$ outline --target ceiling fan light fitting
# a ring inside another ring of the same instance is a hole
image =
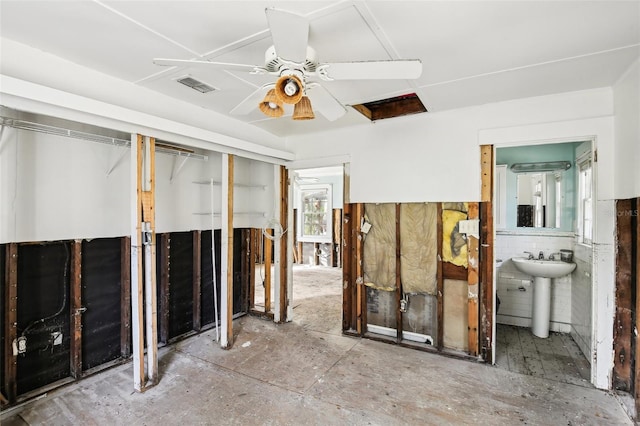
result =
[[[315,117],[309,98],[307,96],[303,96],[297,104],[295,104],[292,119],[295,120],[307,120],[314,119]]]
[[[303,96],[303,84],[300,78],[295,75],[283,75],[277,81],[275,87],[275,93],[281,102],[291,104],[297,104]]]
[[[281,117],[284,113],[282,103],[276,94],[275,89],[270,89],[265,96],[263,100],[259,105],[259,109],[266,115],[270,117]]]

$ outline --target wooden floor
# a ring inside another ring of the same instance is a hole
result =
[[[590,380],[590,365],[578,347],[569,334],[551,332],[548,338],[539,338],[533,335],[529,328],[498,324],[497,329],[496,354],[496,366],[509,371],[575,385],[587,387],[592,387]]]

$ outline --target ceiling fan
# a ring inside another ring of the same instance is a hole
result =
[[[246,71],[255,74],[270,74],[278,77],[276,82],[263,85],[246,98],[229,113],[239,115],[248,114],[258,106],[263,113],[270,117],[280,117],[284,115],[283,104],[294,104],[293,120],[313,119],[315,117],[311,105],[311,100],[317,111],[331,122],[346,114],[346,108],[328,91],[318,81],[377,79],[414,79],[419,77],[422,71],[422,64],[420,60],[384,60],[323,63],[318,61],[315,50],[308,45],[309,21],[300,15],[268,7],[265,11],[273,42],[265,53],[265,65],[238,64],[197,60],[188,60],[156,58],[154,64],[164,66],[184,66]]]

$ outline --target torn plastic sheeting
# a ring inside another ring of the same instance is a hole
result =
[[[365,285],[379,290],[388,291],[395,291],[396,263],[395,249],[396,241],[395,204],[389,203],[384,204],[365,204],[365,215],[366,221],[372,225],[364,240],[363,267]]]
[[[417,293],[436,294],[437,288],[437,207],[436,203],[406,203],[401,205],[400,216],[401,266],[401,280],[404,293]]]

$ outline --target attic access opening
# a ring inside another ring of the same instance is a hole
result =
[[[359,104],[352,107],[372,121],[419,113],[428,112],[426,108],[415,93],[411,93],[395,97]]]

